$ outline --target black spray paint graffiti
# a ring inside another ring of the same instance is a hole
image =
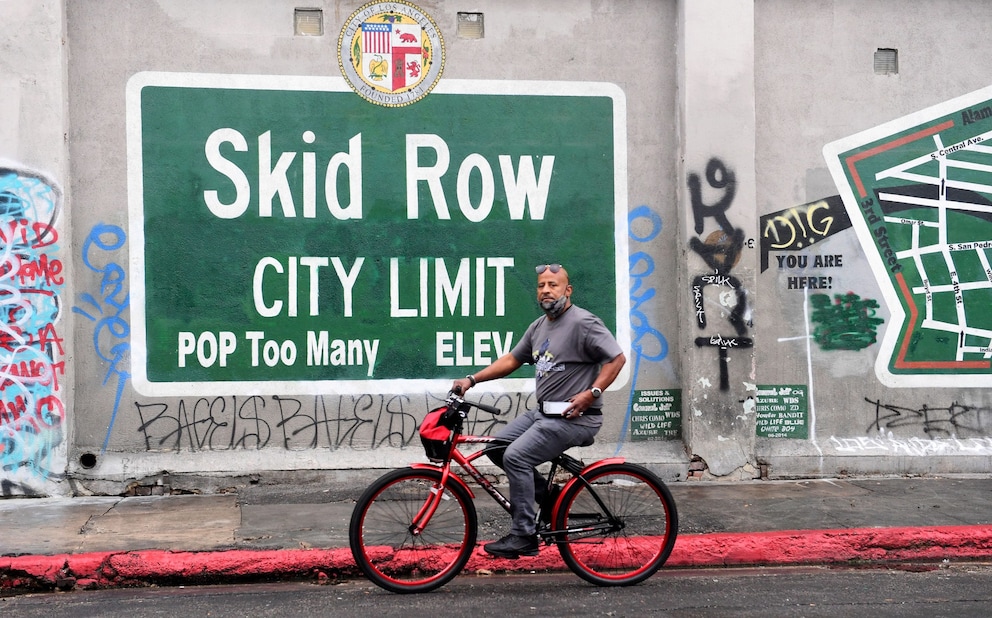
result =
[[[294,451],[320,448],[370,450],[382,447],[399,448],[420,445],[417,432],[419,421],[432,409],[442,404],[444,397],[427,394],[423,396],[366,394],[335,397],[323,396],[304,398],[269,396],[197,398],[148,403],[135,402],[140,421],[139,429],[148,451],[214,451],[277,448]],[[496,417],[480,412],[467,420],[466,431],[487,436],[522,412],[536,405],[533,394],[487,394],[479,400],[503,410],[505,414]]]
[[[690,174],[688,180],[696,234],[702,234],[706,218],[713,217],[720,226],[720,231],[710,234],[705,242],[695,238],[690,239],[690,248],[700,255],[713,270],[719,272],[729,271],[737,262],[744,245],[744,232],[733,227],[726,215],[736,193],[736,178],[732,170],[728,170],[720,160],[712,158],[707,165],[706,176],[708,186],[723,191],[723,195],[712,205],[703,204],[701,183],[697,173]]]
[[[747,331],[747,325],[744,318],[747,308],[747,297],[740,283],[735,277],[721,274],[712,275],[701,275],[694,278],[693,283],[693,292],[697,326],[701,329],[705,329],[707,325],[707,320],[703,301],[705,288],[709,286],[715,286],[722,298],[722,304],[727,305],[728,295],[733,297],[733,307],[726,319],[734,327],[736,335],[744,335]]]
[[[864,399],[875,408],[875,421],[867,427],[866,433],[903,428],[920,429],[931,437],[937,436],[963,438],[988,436],[992,428],[992,409],[967,405],[954,402],[945,407],[931,407],[925,404],[916,409],[883,403],[879,400]]]
[[[732,336],[720,333],[695,338],[696,347],[712,347],[718,349],[720,373],[720,390],[728,391],[730,387],[729,374],[729,350],[753,348],[753,340],[745,336],[750,326],[749,308],[746,291],[739,280],[730,273],[736,265],[745,246],[751,247],[754,239],[746,241],[742,230],[733,227],[726,214],[732,203],[736,192],[736,180],[734,172],[728,169],[719,159],[713,158],[708,163],[706,169],[706,179],[708,186],[723,193],[712,205],[704,203],[700,178],[697,174],[689,174],[688,183],[696,234],[703,234],[706,218],[714,218],[720,229],[709,234],[704,241],[696,237],[689,240],[690,248],[701,257],[714,272],[694,277],[692,284],[692,289],[697,326],[702,330],[708,327],[705,300],[706,287],[713,287],[717,292],[721,306],[730,310],[722,313],[735,331]]]

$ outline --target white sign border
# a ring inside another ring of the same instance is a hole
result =
[[[886,326],[875,362],[876,377],[886,386],[896,388],[923,387],[955,388],[992,386],[992,375],[966,374],[892,373],[889,369],[889,363],[894,357],[899,338],[907,317],[896,289],[888,275],[888,270],[874,241],[874,237],[860,213],[859,200],[852,191],[845,172],[841,155],[849,151],[946,116],[957,114],[969,107],[992,100],[992,85],[935,105],[825,145],[822,152],[834,182],[838,189],[858,238],[890,313],[890,323]]]
[[[142,157],[141,100],[142,89],[149,86],[355,93],[343,77],[151,72],[140,72],[130,78],[126,87],[127,174],[129,233],[129,266],[131,337],[131,378],[135,389],[142,395],[158,397],[195,395],[214,396],[243,395],[336,395],[374,393],[387,394],[448,391],[452,379],[314,380],[151,382],[147,376],[144,245],[143,164]],[[615,240],[617,340],[629,358],[631,349],[631,331],[629,319],[629,280],[626,97],[618,85],[602,82],[584,82],[468,80],[441,79],[431,94],[482,95],[510,95],[608,97],[613,100]],[[534,387],[532,378],[508,378],[479,385],[475,390],[482,392],[530,392]],[[629,362],[609,389],[618,391],[629,380]]]

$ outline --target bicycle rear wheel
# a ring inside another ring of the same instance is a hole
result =
[[[580,482],[572,484],[559,500],[555,525],[555,530],[570,530],[557,544],[565,564],[576,574],[588,582],[603,586],[619,586],[636,584],[653,575],[669,557],[676,540],[678,524],[676,507],[669,490],[659,478],[644,467],[623,463],[605,465],[583,476],[589,485]]]
[[[461,572],[467,563],[475,546],[477,531],[477,516],[471,497],[460,484],[442,487],[440,470],[407,468],[390,472],[379,479],[363,493],[356,504],[350,521],[349,540],[353,557],[364,574],[374,583],[387,590],[398,593],[426,592],[442,586]],[[435,511],[420,534],[412,531],[414,519],[442,489],[443,493]]]

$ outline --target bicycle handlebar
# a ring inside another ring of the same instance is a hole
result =
[[[502,415],[503,411],[496,407],[472,401],[466,400],[461,397],[461,389],[456,389],[449,392],[446,402],[449,407],[456,408],[461,408],[463,405],[476,408],[494,415]]]
[[[487,405],[476,402],[466,402],[475,407],[491,414],[496,415],[502,415],[503,411],[496,407]]]

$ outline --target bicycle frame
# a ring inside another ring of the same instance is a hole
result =
[[[478,459],[485,455],[502,468],[504,451],[512,442],[495,436],[462,435],[468,413],[473,408],[496,415],[503,413],[493,406],[461,399],[459,393],[449,392],[443,408],[432,409],[419,428],[428,463],[416,463],[384,474],[364,491],[355,504],[349,527],[349,544],[359,569],[377,585],[392,592],[425,592],[442,586],[466,568],[478,542],[479,516],[475,493],[468,485],[479,485],[508,514],[513,511],[510,500],[497,487],[491,474],[483,475]],[[660,478],[646,468],[615,457],[587,464],[563,452],[549,462],[548,491],[538,510],[538,543],[555,545],[567,567],[586,582],[601,586],[620,586],[638,584],[654,574],[673,551],[677,533],[677,511],[670,493]],[[560,487],[555,478],[569,476]]]
[[[560,467],[573,475],[562,488],[560,496],[564,496],[569,488],[576,483],[583,483],[607,517],[605,521],[558,530],[538,529],[538,535],[548,544],[555,541],[563,542],[563,537],[579,535],[588,537],[616,531],[624,527],[583,475],[605,465],[625,462],[625,458],[616,457],[599,460],[585,467],[581,461],[563,453],[551,461],[551,470],[549,476],[549,487]],[[499,448],[505,448],[511,442],[491,436],[462,435],[456,428],[452,433],[452,442],[448,456],[441,464],[441,486],[446,487],[451,481],[460,484],[474,501],[475,495],[472,489],[458,473],[452,470],[452,461],[470,477],[498,504],[509,514],[511,510],[511,502],[474,466],[474,461],[496,449],[483,448],[467,454],[458,449],[460,445],[495,445]],[[440,503],[443,491],[434,489],[431,496],[419,510],[410,526],[410,533],[419,534],[425,529]],[[416,469],[439,469],[437,464],[416,463],[411,466]],[[552,506],[552,522],[557,510],[557,503]]]

